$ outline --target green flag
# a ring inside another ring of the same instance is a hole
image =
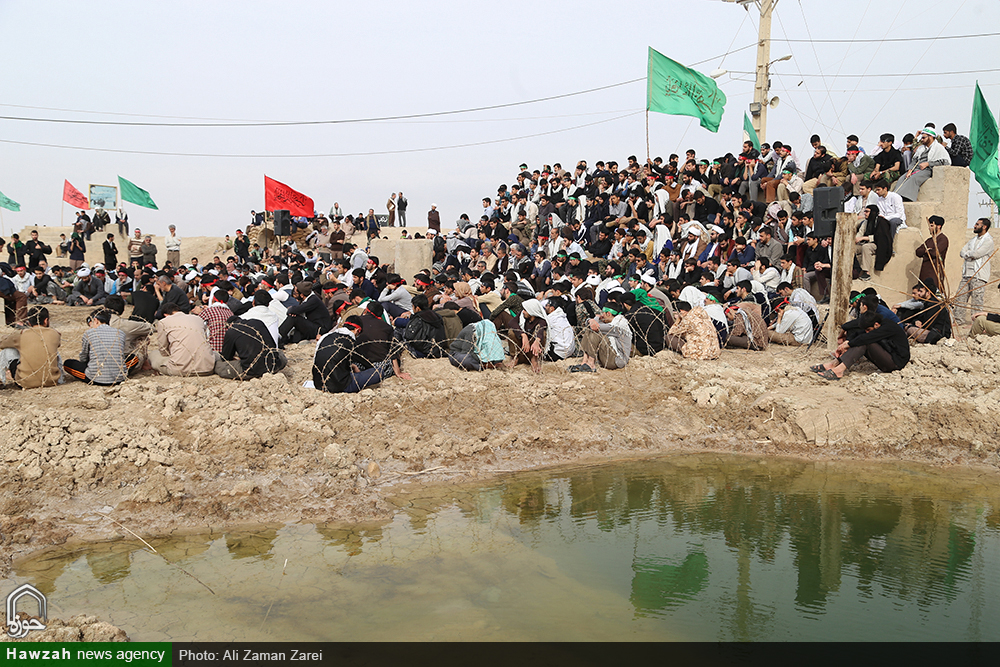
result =
[[[144,207],[158,210],[158,208],[151,198],[148,192],[120,176],[118,177],[122,200]]]
[[[711,78],[688,68],[664,56],[650,47],[649,52],[647,83],[647,110],[666,114],[691,116],[700,119],[701,126],[713,132],[717,132],[723,114],[726,97]]]
[[[994,202],[1000,204],[1000,168],[998,168],[998,145],[1000,141],[997,122],[981,92],[977,81],[975,90],[970,132],[970,140],[974,152],[969,166],[979,183]]]
[[[745,112],[744,117],[744,126],[743,131],[744,137],[744,141],[750,141],[755,148],[760,152],[760,142],[757,134],[748,115]]]
[[[12,211],[19,212],[20,210],[20,204],[14,201],[7,197],[2,193],[0,193],[0,207],[5,208]]]

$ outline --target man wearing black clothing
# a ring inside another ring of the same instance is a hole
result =
[[[332,318],[321,297],[313,291],[313,283],[305,280],[295,285],[295,295],[299,302],[295,305],[288,308],[286,312],[287,317],[279,328],[279,333],[284,342],[298,343],[307,340],[315,339],[317,335],[325,333],[332,328]]]
[[[887,133],[880,136],[879,146],[883,149],[877,155],[873,156],[875,167],[869,178],[872,182],[883,179],[890,183],[897,181],[904,171],[904,162],[902,153],[893,146],[894,140],[894,135]]]
[[[226,331],[221,352],[222,360],[216,362],[215,371],[222,378],[244,380],[262,377],[266,373],[277,373],[287,365],[287,360],[283,352],[276,348],[271,334],[263,322],[255,319],[243,320],[235,317],[229,320],[229,327]]]
[[[909,338],[903,328],[876,312],[865,312],[857,319],[845,323],[842,327],[847,339],[842,342],[835,351],[836,359],[811,369],[827,380],[840,380],[848,369],[863,357],[867,358],[880,370],[886,373],[903,369],[910,360]]]
[[[237,236],[233,243],[233,252],[245,263],[249,261],[249,238],[243,234],[242,230],[237,230]]]
[[[360,317],[362,328],[356,337],[356,341],[353,362],[362,370],[370,368],[388,358],[394,333],[393,327],[383,319],[383,308],[379,302],[367,302],[366,310]]]
[[[192,305],[184,291],[171,280],[168,276],[164,274],[158,277],[154,283],[154,289],[159,300],[160,304],[155,314],[155,319],[159,320],[164,318],[164,309],[166,305],[171,303],[177,305],[178,309],[186,314],[191,312]]]
[[[103,244],[104,263],[106,268],[109,270],[114,270],[118,263],[117,256],[117,248],[114,242],[114,235],[109,233],[106,240]]]
[[[664,328],[661,316],[648,307],[637,302],[635,295],[631,293],[621,294],[621,302],[624,306],[626,311],[625,317],[632,331],[633,345],[637,353],[646,356],[651,356],[664,349]]]
[[[52,248],[38,240],[38,231],[32,231],[30,240],[25,245],[25,254],[30,259],[27,267],[31,272],[36,268],[41,260],[45,259],[45,255],[52,254]]]
[[[344,326],[327,334],[319,341],[314,357],[312,369],[312,379],[316,389],[332,393],[343,393],[350,382],[352,374],[351,366],[355,344],[355,337],[362,329],[360,317],[353,315],[346,319]]]

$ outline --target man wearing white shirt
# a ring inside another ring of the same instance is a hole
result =
[[[990,279],[991,271],[990,258],[994,251],[994,241],[989,232],[991,221],[987,218],[981,218],[975,222],[973,230],[975,235],[965,245],[959,253],[964,261],[962,279],[958,293],[963,303],[955,309],[955,318],[958,323],[967,324],[971,318],[969,306],[963,305],[971,301],[971,312],[982,312],[986,282]]]
[[[778,314],[778,320],[769,328],[768,335],[771,343],[794,346],[807,345],[812,342],[813,330],[812,321],[802,309],[783,301],[777,308]]]
[[[877,197],[877,205],[879,209],[880,215],[888,220],[891,226],[892,235],[894,239],[898,229],[906,229],[905,214],[902,197],[897,192],[889,192],[888,182],[880,181],[874,184],[874,190]]]
[[[165,239],[165,244],[167,252],[167,260],[173,268],[178,268],[180,261],[180,253],[181,241],[180,237],[176,235],[176,226],[172,224],[168,226],[169,233]]]

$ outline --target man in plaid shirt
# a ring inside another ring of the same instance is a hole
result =
[[[969,167],[973,153],[973,149],[970,141],[967,137],[957,134],[957,128],[954,123],[950,123],[944,126],[943,131],[944,137],[950,141],[950,146],[946,147],[951,158],[951,165],[959,167]]]
[[[213,296],[211,304],[204,308],[196,309],[191,313],[196,314],[206,322],[209,332],[209,344],[215,352],[221,353],[226,331],[228,327],[227,321],[233,316],[233,312],[227,304],[230,297],[224,290],[218,289]]]

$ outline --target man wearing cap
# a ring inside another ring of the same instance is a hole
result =
[[[436,205],[432,203],[430,210],[427,215],[427,223],[428,229],[433,229],[438,235],[441,231],[441,226],[440,215]]]
[[[920,188],[932,175],[934,167],[951,165],[951,158],[945,146],[937,141],[937,132],[931,128],[924,128],[921,133],[920,142],[913,155],[910,168],[902,178],[894,184],[893,191],[901,196],[904,201],[912,202],[917,200]]]
[[[944,277],[944,270],[946,257],[949,245],[949,239],[941,232],[945,220],[940,216],[934,215],[928,218],[928,227],[931,235],[915,251],[916,256],[921,258],[922,262],[919,274],[919,281],[933,292],[942,284]]]
[[[85,305],[90,306],[101,305],[105,302],[106,296],[103,280],[97,280],[92,277],[90,269],[86,268],[82,268],[77,271],[77,281],[73,289],[72,293],[67,299],[67,305],[72,306]]]

